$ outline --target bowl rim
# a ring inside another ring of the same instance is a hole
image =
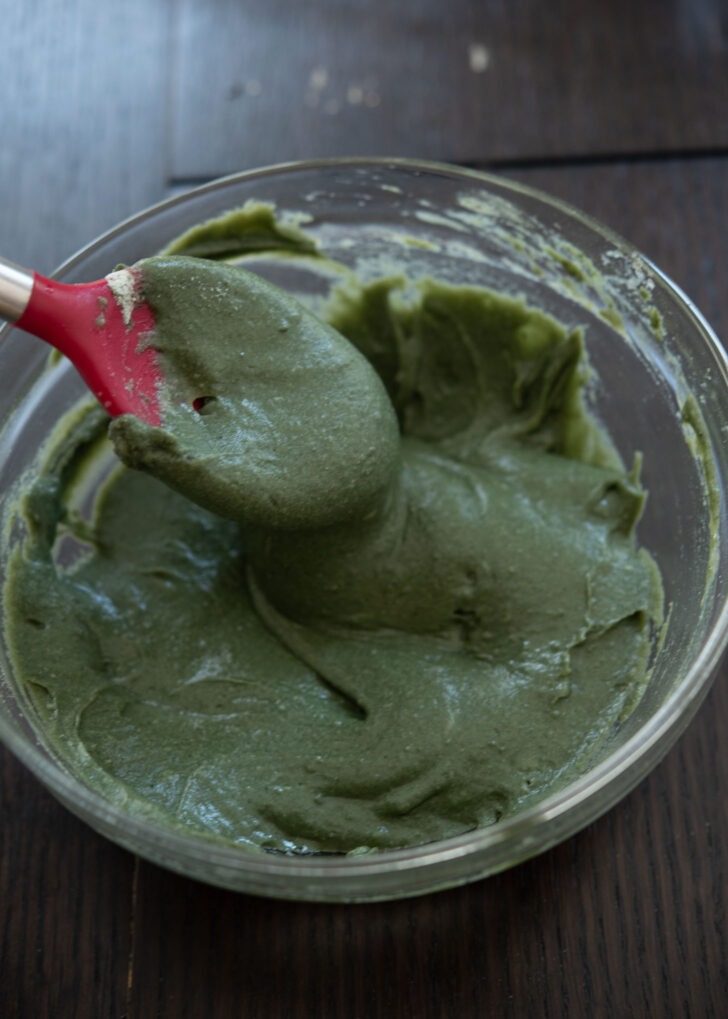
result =
[[[12,730],[0,714],[0,738],[19,760],[69,808],[106,832],[116,830],[110,837],[145,855],[139,844],[164,846],[170,869],[191,873],[176,860],[193,859],[199,865],[193,877],[212,866],[219,872],[204,880],[231,887],[230,874],[243,871],[247,878],[234,884],[241,890],[284,897],[324,900],[392,898],[458,884],[491,874],[540,853],[578,831],[612,807],[651,770],[687,726],[709,688],[728,641],[728,601],[724,598],[704,643],[680,683],[645,724],[597,765],[534,805],[490,827],[476,829],[429,844],[357,855],[331,856],[278,855],[220,842],[203,834],[177,832],[128,814],[39,754],[30,740]],[[51,275],[60,279],[95,251],[136,226],[189,200],[257,180],[270,180],[282,175],[321,170],[399,170],[443,176],[517,196],[521,195],[584,225],[629,257],[641,257],[667,295],[685,309],[717,365],[724,386],[728,392],[728,357],[711,326],[686,294],[670,278],[615,231],[570,204],[530,186],[488,172],[441,162],[416,159],[356,156],[283,162],[229,174],[153,204],[111,227],[60,264]],[[422,875],[408,887],[379,893],[377,883],[384,875],[413,876],[413,871]],[[459,859],[458,872],[446,877],[443,868]],[[440,877],[435,883],[425,876],[437,864]],[[14,328],[10,323],[0,330],[0,342]],[[303,896],[294,886],[311,882]],[[546,838],[533,831],[545,828]]]

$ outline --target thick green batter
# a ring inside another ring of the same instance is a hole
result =
[[[485,291],[422,281],[403,298],[403,283],[383,279],[331,304],[330,328],[274,288],[235,266],[174,256],[144,262],[145,295],[156,315],[155,345],[169,382],[161,429],[122,417],[109,430],[117,452],[133,469],[118,467],[104,487],[90,523],[69,509],[107,423],[95,409],[68,423],[24,502],[29,534],[13,561],[4,603],[15,667],[30,691],[48,737],[71,770],[132,812],[231,842],[285,851],[387,848],[429,841],[500,820],[579,773],[645,684],[652,633],[660,618],[661,587],[652,559],[635,548],[634,529],[644,498],[635,471],[626,473],[582,402],[587,373],[582,337],[518,301]]]

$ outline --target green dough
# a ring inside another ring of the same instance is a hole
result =
[[[635,544],[634,530],[645,498],[635,470],[626,471],[583,399],[589,375],[582,336],[518,300],[477,288],[387,279],[349,289],[328,303],[328,324],[269,283],[235,265],[185,256],[182,252],[140,263],[157,327],[147,341],[158,351],[166,380],[159,429],[125,416],[111,423],[110,440],[122,461],[102,487],[91,519],[84,521],[72,502],[92,464],[111,456],[104,415],[92,409],[67,421],[21,506],[28,534],[13,558],[5,592],[6,624],[15,670],[30,693],[45,733],[68,769],[134,814],[227,842],[286,853],[403,847],[443,838],[510,816],[583,772],[645,688],[654,633],[661,620],[661,584],[653,560]],[[234,228],[189,236],[196,250],[228,253]]]

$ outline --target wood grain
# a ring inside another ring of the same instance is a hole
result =
[[[728,145],[728,9],[722,0],[583,3],[578,0],[449,1],[446,14],[439,0],[321,0],[307,5],[290,0],[214,0],[206,4],[181,0],[174,28],[173,111],[170,161],[172,178],[193,180],[290,159],[363,154],[445,159],[453,162],[525,160],[588,155],[726,149]]]
[[[0,74],[2,142],[0,146],[0,240],[3,256],[46,273],[106,229],[164,196],[168,15],[168,1],[129,0],[108,5],[82,0],[61,4],[46,0],[17,3],[1,0],[0,5],[0,36],[3,46]]]
[[[135,864],[132,856],[98,836],[62,807],[0,746],[0,1015],[5,1019],[53,1016],[103,1016],[122,1012],[127,993],[128,962],[131,950],[131,880]]]
[[[1,252],[45,271],[111,224],[194,179],[280,159],[353,153],[409,154],[497,168],[587,210],[632,241],[688,292],[724,339],[728,334],[728,106],[726,5],[720,0],[627,3],[452,0],[447,9],[431,0],[317,0],[313,2],[232,0],[127,0],[122,4],[0,0],[1,60],[0,241]],[[728,994],[728,754],[728,667],[724,666],[705,705],[673,751],[629,797],[576,837],[533,861],[477,884],[405,902],[338,907],[267,901],[203,886],[144,863],[102,839],[55,802],[7,751],[0,750],[0,1015],[2,1019],[196,1017],[403,1019],[506,1017],[722,1017]]]

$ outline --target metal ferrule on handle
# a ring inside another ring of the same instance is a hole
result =
[[[10,321],[17,321],[24,313],[29,302],[34,282],[34,274],[0,257],[0,317]]]

